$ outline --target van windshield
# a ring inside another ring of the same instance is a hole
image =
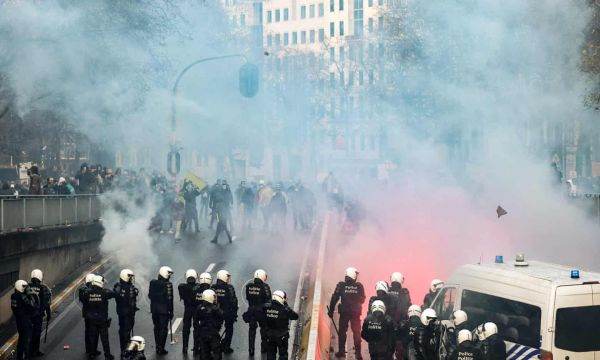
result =
[[[600,351],[600,306],[586,306],[582,307],[573,307],[556,309],[556,323],[555,346],[562,350],[578,352]]]

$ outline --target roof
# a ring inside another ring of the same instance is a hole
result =
[[[571,279],[571,270],[578,268],[531,260],[527,260],[529,266],[515,266],[513,261],[511,261],[499,264],[495,263],[489,263],[465,265],[458,270],[457,273],[487,273],[490,277],[507,279],[508,278],[518,281],[539,280],[550,283],[557,286],[564,285],[572,285],[581,284],[585,282],[600,282],[600,273],[591,272],[580,270],[580,279]]]

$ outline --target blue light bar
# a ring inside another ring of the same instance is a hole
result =
[[[504,263],[503,259],[503,255],[496,255],[495,258],[495,263],[500,264]]]
[[[571,278],[574,279],[579,279],[580,277],[580,271],[576,269],[572,270],[571,271]]]

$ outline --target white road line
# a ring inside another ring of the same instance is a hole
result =
[[[216,265],[215,263],[211,263],[207,268],[205,271],[205,272],[209,273],[213,270]]]
[[[174,322],[173,321],[172,326],[170,330],[169,334],[175,334],[177,330],[183,319],[181,318],[176,318]]]

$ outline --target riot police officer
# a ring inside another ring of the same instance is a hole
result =
[[[275,360],[279,352],[279,360],[288,360],[288,354],[289,326],[290,321],[297,320],[300,316],[287,305],[287,296],[285,291],[277,290],[273,292],[271,301],[264,305],[262,315],[261,315],[264,322],[264,335],[266,339],[267,347],[267,360]]]
[[[85,292],[83,306],[89,326],[91,348],[96,350],[98,343],[98,337],[101,340],[104,353],[105,359],[111,360],[115,358],[111,354],[108,334],[108,330],[111,320],[108,316],[108,303],[110,299],[115,298],[115,292],[103,288],[104,284],[104,279],[100,275],[95,275],[92,281],[89,289]]]
[[[261,269],[255,271],[253,280],[245,286],[245,296],[248,303],[248,308],[243,317],[244,321],[249,324],[249,356],[253,358],[255,351],[255,346],[256,330],[260,325],[261,341],[261,352],[264,353],[267,351],[267,346],[263,331],[263,323],[261,319],[262,308],[271,298],[271,290],[267,282],[267,273]]]
[[[429,292],[425,295],[422,308],[426,309],[430,307],[438,293],[440,289],[444,286],[444,282],[438,279],[433,279],[431,282]]]
[[[200,350],[200,355],[202,359],[211,360],[220,360],[222,356],[221,353],[221,341],[220,332],[223,322],[223,313],[217,304],[217,297],[213,290],[209,289],[202,292],[202,299],[199,304],[194,317],[194,326],[197,330],[194,332],[195,342],[200,347],[194,351]]]
[[[348,327],[349,323],[352,330],[353,336],[356,359],[361,360],[361,324],[360,320],[361,308],[366,298],[363,285],[357,279],[359,273],[356,268],[350,267],[345,270],[345,280],[338,283],[332,295],[328,311],[328,316],[333,319],[334,310],[339,300],[341,302],[338,309],[339,315],[339,341],[338,346],[339,351],[335,355],[338,357],[345,357],[345,347]]]
[[[495,360],[506,359],[506,347],[504,342],[498,333],[498,329],[496,324],[488,321],[487,323],[480,325],[476,331],[480,341],[478,346],[482,353],[483,359],[490,360]]]
[[[396,309],[395,313],[389,313],[389,314],[398,326],[407,320],[408,309],[412,304],[409,290],[403,286],[405,278],[400,272],[393,272],[390,277],[390,284],[388,293],[394,296],[397,302],[396,305]],[[397,359],[402,359],[404,352],[403,341],[399,338],[396,344],[395,354]]]
[[[437,352],[438,346],[437,341],[438,337],[437,330],[438,330],[437,323],[437,316],[436,311],[430,308],[424,310],[421,315],[421,322],[422,326],[418,328],[415,337],[415,341],[416,359],[427,360],[437,358]]]
[[[444,357],[449,355],[453,353],[457,346],[457,335],[461,330],[466,329],[468,318],[467,313],[462,310],[457,310],[452,313],[450,318],[451,322],[450,324],[445,324],[441,326],[440,343],[440,352],[439,350],[440,357]]]
[[[406,355],[405,357],[410,360],[414,360],[418,359],[417,354],[417,335],[420,331],[423,326],[421,322],[421,317],[422,311],[420,306],[415,304],[410,306],[407,313],[408,318],[402,325],[400,331],[401,335],[403,339],[403,346]]]
[[[51,302],[52,296],[51,291],[43,282],[43,274],[41,270],[36,269],[31,272],[31,280],[28,287],[39,297],[39,305],[32,318],[32,335],[30,345],[30,357],[40,357],[44,355],[40,350],[40,344],[44,315],[46,315],[46,321],[49,322],[51,318]]]
[[[122,356],[122,360],[147,360],[144,353],[145,345],[145,341],[143,337],[139,336],[132,336]]]
[[[167,338],[169,322],[173,317],[173,284],[169,281],[174,271],[169,266],[163,266],[159,269],[158,278],[150,281],[148,297],[150,301],[156,347],[156,353],[159,355],[165,355],[169,352],[165,348]]]
[[[182,283],[178,285],[178,290],[180,298],[184,303],[183,327],[182,330],[182,346],[183,344],[182,352],[187,354],[191,327],[193,322],[193,317],[200,300],[202,292],[201,288],[197,282],[198,275],[194,269],[188,269],[185,274],[186,279],[186,283]],[[192,347],[196,349],[196,346]]]
[[[216,294],[219,306],[223,312],[224,319],[225,331],[221,346],[222,351],[227,354],[233,353],[233,349],[231,347],[233,332],[233,325],[237,320],[238,302],[234,287],[231,284],[231,274],[226,270],[219,270],[217,273],[217,281],[212,287]]]
[[[87,291],[91,288],[93,279],[96,275],[92,273],[88,273],[85,278],[84,283],[78,290],[78,298],[82,306],[82,316],[84,320],[84,334],[85,352],[88,357],[94,357],[100,355],[100,353],[96,348],[92,349],[91,344],[90,327],[88,319],[86,315],[85,308],[83,305],[85,301],[85,295]]]
[[[381,300],[374,300],[369,308],[370,312],[363,323],[361,334],[362,338],[368,343],[369,353],[371,360],[392,360],[395,348],[396,338],[396,330],[392,318],[386,314],[386,304]]]
[[[137,299],[139,291],[134,285],[135,276],[132,270],[128,269],[123,269],[120,273],[120,278],[113,288],[116,298],[116,309],[119,320],[119,331],[120,349],[123,353],[130,340],[135,322],[135,314],[138,309],[137,306]]]
[[[389,289],[387,283],[384,281],[378,281],[375,287],[376,291],[376,295],[370,298],[368,308],[370,313],[371,306],[374,301],[379,300],[383,301],[386,307],[386,314],[391,317],[392,315],[396,313],[397,309],[398,300],[396,296],[389,293]]]
[[[16,321],[18,334],[17,353],[17,360],[28,359],[30,358],[30,344],[33,326],[32,321],[32,317],[38,308],[39,306],[39,299],[29,286],[27,282],[23,280],[19,280],[15,282],[14,288],[15,290],[11,297],[11,309]]]
[[[457,337],[457,347],[450,353],[449,358],[451,360],[482,360],[484,359],[480,350],[473,343],[472,332],[466,329],[463,329],[458,332]]]
[[[210,289],[212,284],[212,277],[210,273],[206,272],[205,273],[201,273],[198,279],[198,282],[200,290],[200,295],[206,290]],[[201,297],[196,300],[201,301]]]

